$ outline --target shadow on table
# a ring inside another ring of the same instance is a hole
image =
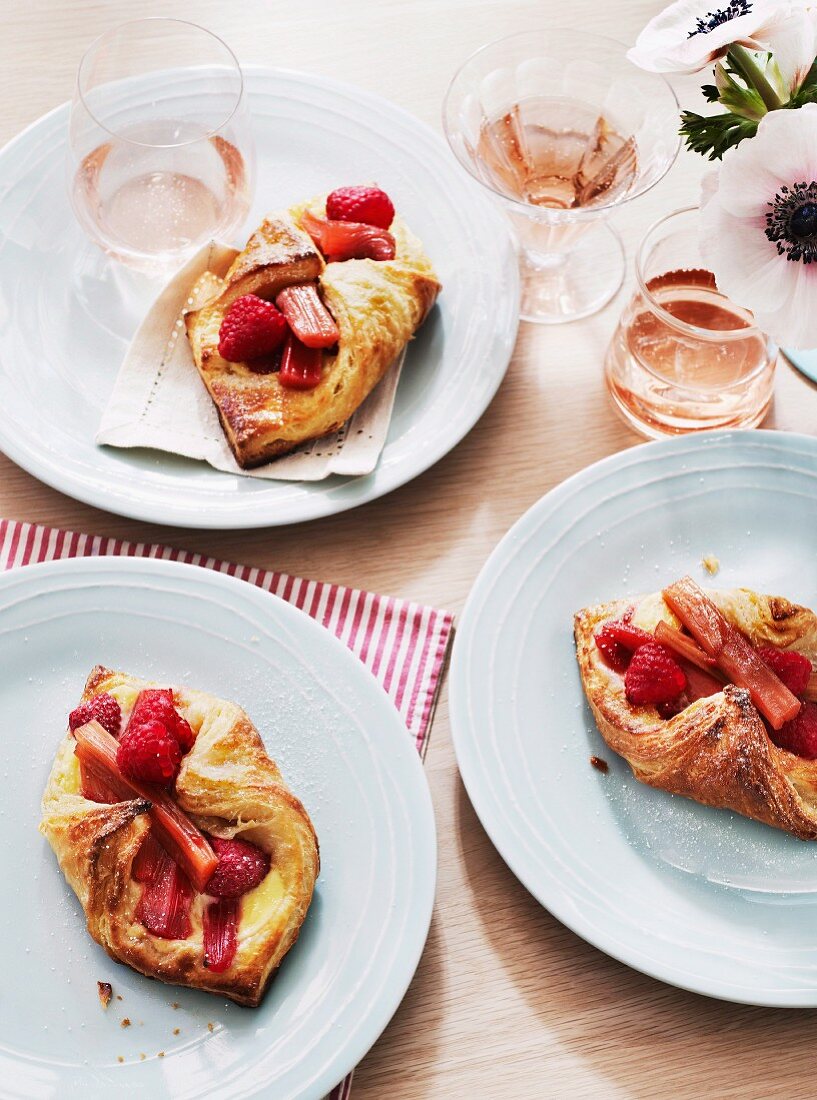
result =
[[[671,987],[613,960],[572,933],[535,900],[509,870],[483,830],[459,777],[457,781],[457,833],[470,899],[498,961],[541,1025],[520,1041],[520,1057],[527,1047],[541,1052],[543,1073],[549,1076],[558,1061],[585,1064],[588,1077],[598,1089],[600,1079],[608,1080],[611,1093],[639,1097],[702,1095],[704,1080],[708,1096],[815,1096],[812,1080],[815,1010],[769,1009],[723,1002]],[[554,1051],[543,1050],[543,1041],[557,1045]]]

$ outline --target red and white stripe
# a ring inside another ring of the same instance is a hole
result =
[[[453,626],[451,613],[414,603],[326,583],[305,580],[285,574],[217,560],[197,553],[165,546],[137,543],[0,519],[0,571],[61,558],[101,556],[149,557],[182,562],[226,573],[275,594],[303,610],[326,627],[354,652],[382,684],[406,723],[419,752],[424,754]],[[332,1091],[328,1100],[350,1100],[352,1073]]]
[[[403,600],[222,561],[177,548],[124,541],[0,519],[0,571],[61,558],[121,555],[179,561],[220,571],[270,591],[308,613],[343,641],[365,664],[386,690],[414,736],[418,751],[424,750],[453,624],[450,613]]]

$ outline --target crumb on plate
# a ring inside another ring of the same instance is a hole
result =
[[[208,1022],[207,1026],[208,1030],[208,1031],[213,1032],[214,1030],[214,1025],[212,1022]]]
[[[713,576],[717,574],[720,568],[720,563],[718,558],[712,554],[707,554],[702,559],[701,563],[706,572],[710,575]]]
[[[120,1063],[124,1063],[125,1058],[121,1055],[117,1055],[117,1061]]]
[[[173,1031],[174,1036],[180,1034],[180,1028],[176,1027],[178,1028],[174,1028]]]
[[[112,987],[109,982],[97,981],[98,993],[99,999],[104,1009],[107,1009],[112,997]]]
[[[603,773],[607,773],[609,770],[609,766],[606,760],[596,755],[590,755],[590,762],[593,767]]]
[[[160,1050],[157,1054],[158,1059],[159,1058],[164,1058],[165,1056],[165,1052]]]
[[[128,1017],[124,1017],[120,1022],[120,1026],[123,1028],[131,1027],[131,1022]]]

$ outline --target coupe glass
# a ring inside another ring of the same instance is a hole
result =
[[[192,23],[168,18],[146,18],[127,23],[98,37],[88,49],[80,65],[70,119],[68,154],[69,189],[75,214],[87,234],[110,254],[141,269],[154,270],[177,266],[210,237],[229,237],[246,217],[254,183],[254,150],[241,70],[233,53],[218,37]]]
[[[518,33],[482,47],[463,64],[451,82],[442,111],[447,139],[461,164],[504,204],[519,241],[522,284],[522,319],[542,323],[560,323],[590,315],[604,306],[621,286],[625,267],[622,243],[605,219],[614,209],[644,193],[665,175],[678,152],[678,102],[663,77],[642,72],[626,60],[626,47],[613,40],[583,33],[559,30]]]

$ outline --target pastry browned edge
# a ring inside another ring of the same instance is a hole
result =
[[[426,318],[441,288],[421,244],[398,215],[390,228],[397,247],[394,260],[353,259],[326,264],[307,233],[298,224],[304,211],[325,215],[325,199],[319,199],[267,217],[222,279],[208,272],[194,289],[194,296],[206,304],[185,314],[186,327],[195,363],[217,410],[225,435],[240,467],[252,468],[293,450],[301,444],[337,431],[363,403]],[[219,355],[219,330],[226,310],[237,297],[250,293],[271,301],[285,287],[317,280],[320,294],[341,332],[337,349],[324,354],[322,379],[312,390],[294,390],[281,386],[276,372],[256,373],[245,363],[228,362]]]
[[[654,706],[633,706],[625,697],[623,677],[607,666],[592,637],[602,622],[619,618],[634,606],[632,624],[652,631],[661,618],[676,628],[681,625],[659,593],[644,597],[613,601],[578,611],[574,623],[576,649],[583,687],[600,732],[608,746],[628,762],[636,778],[646,784],[715,807],[729,809],[807,840],[817,838],[817,760],[804,759],[774,744],[747,690],[728,684],[717,694],[692,703],[670,720],[662,719]],[[817,615],[781,597],[763,595],[743,588],[725,591],[706,591],[725,617],[756,646],[767,645],[794,650],[817,662]]]
[[[131,875],[133,861],[150,828],[149,801],[137,799],[106,805],[82,797],[73,737],[68,732],[59,745],[43,797],[40,828],[57,856],[59,864],[85,911],[89,933],[112,957],[160,981],[206,990],[250,1006],[258,1005],[274,972],[296,940],[310,904],[319,867],[318,843],[313,826],[301,802],[287,787],[276,764],[271,760],[254,725],[239,706],[199,691],[174,686],[175,705],[196,733],[195,744],[185,757],[174,788],[178,804],[201,829],[216,837],[247,839],[272,855],[272,867],[258,894],[243,896],[235,960],[224,973],[214,973],[204,965],[202,930],[203,895],[197,895],[191,911],[192,935],[181,941],[153,936],[134,916],[143,889]],[[158,686],[99,666],[89,674],[82,700],[107,691],[119,700],[125,721],[140,689]]]

